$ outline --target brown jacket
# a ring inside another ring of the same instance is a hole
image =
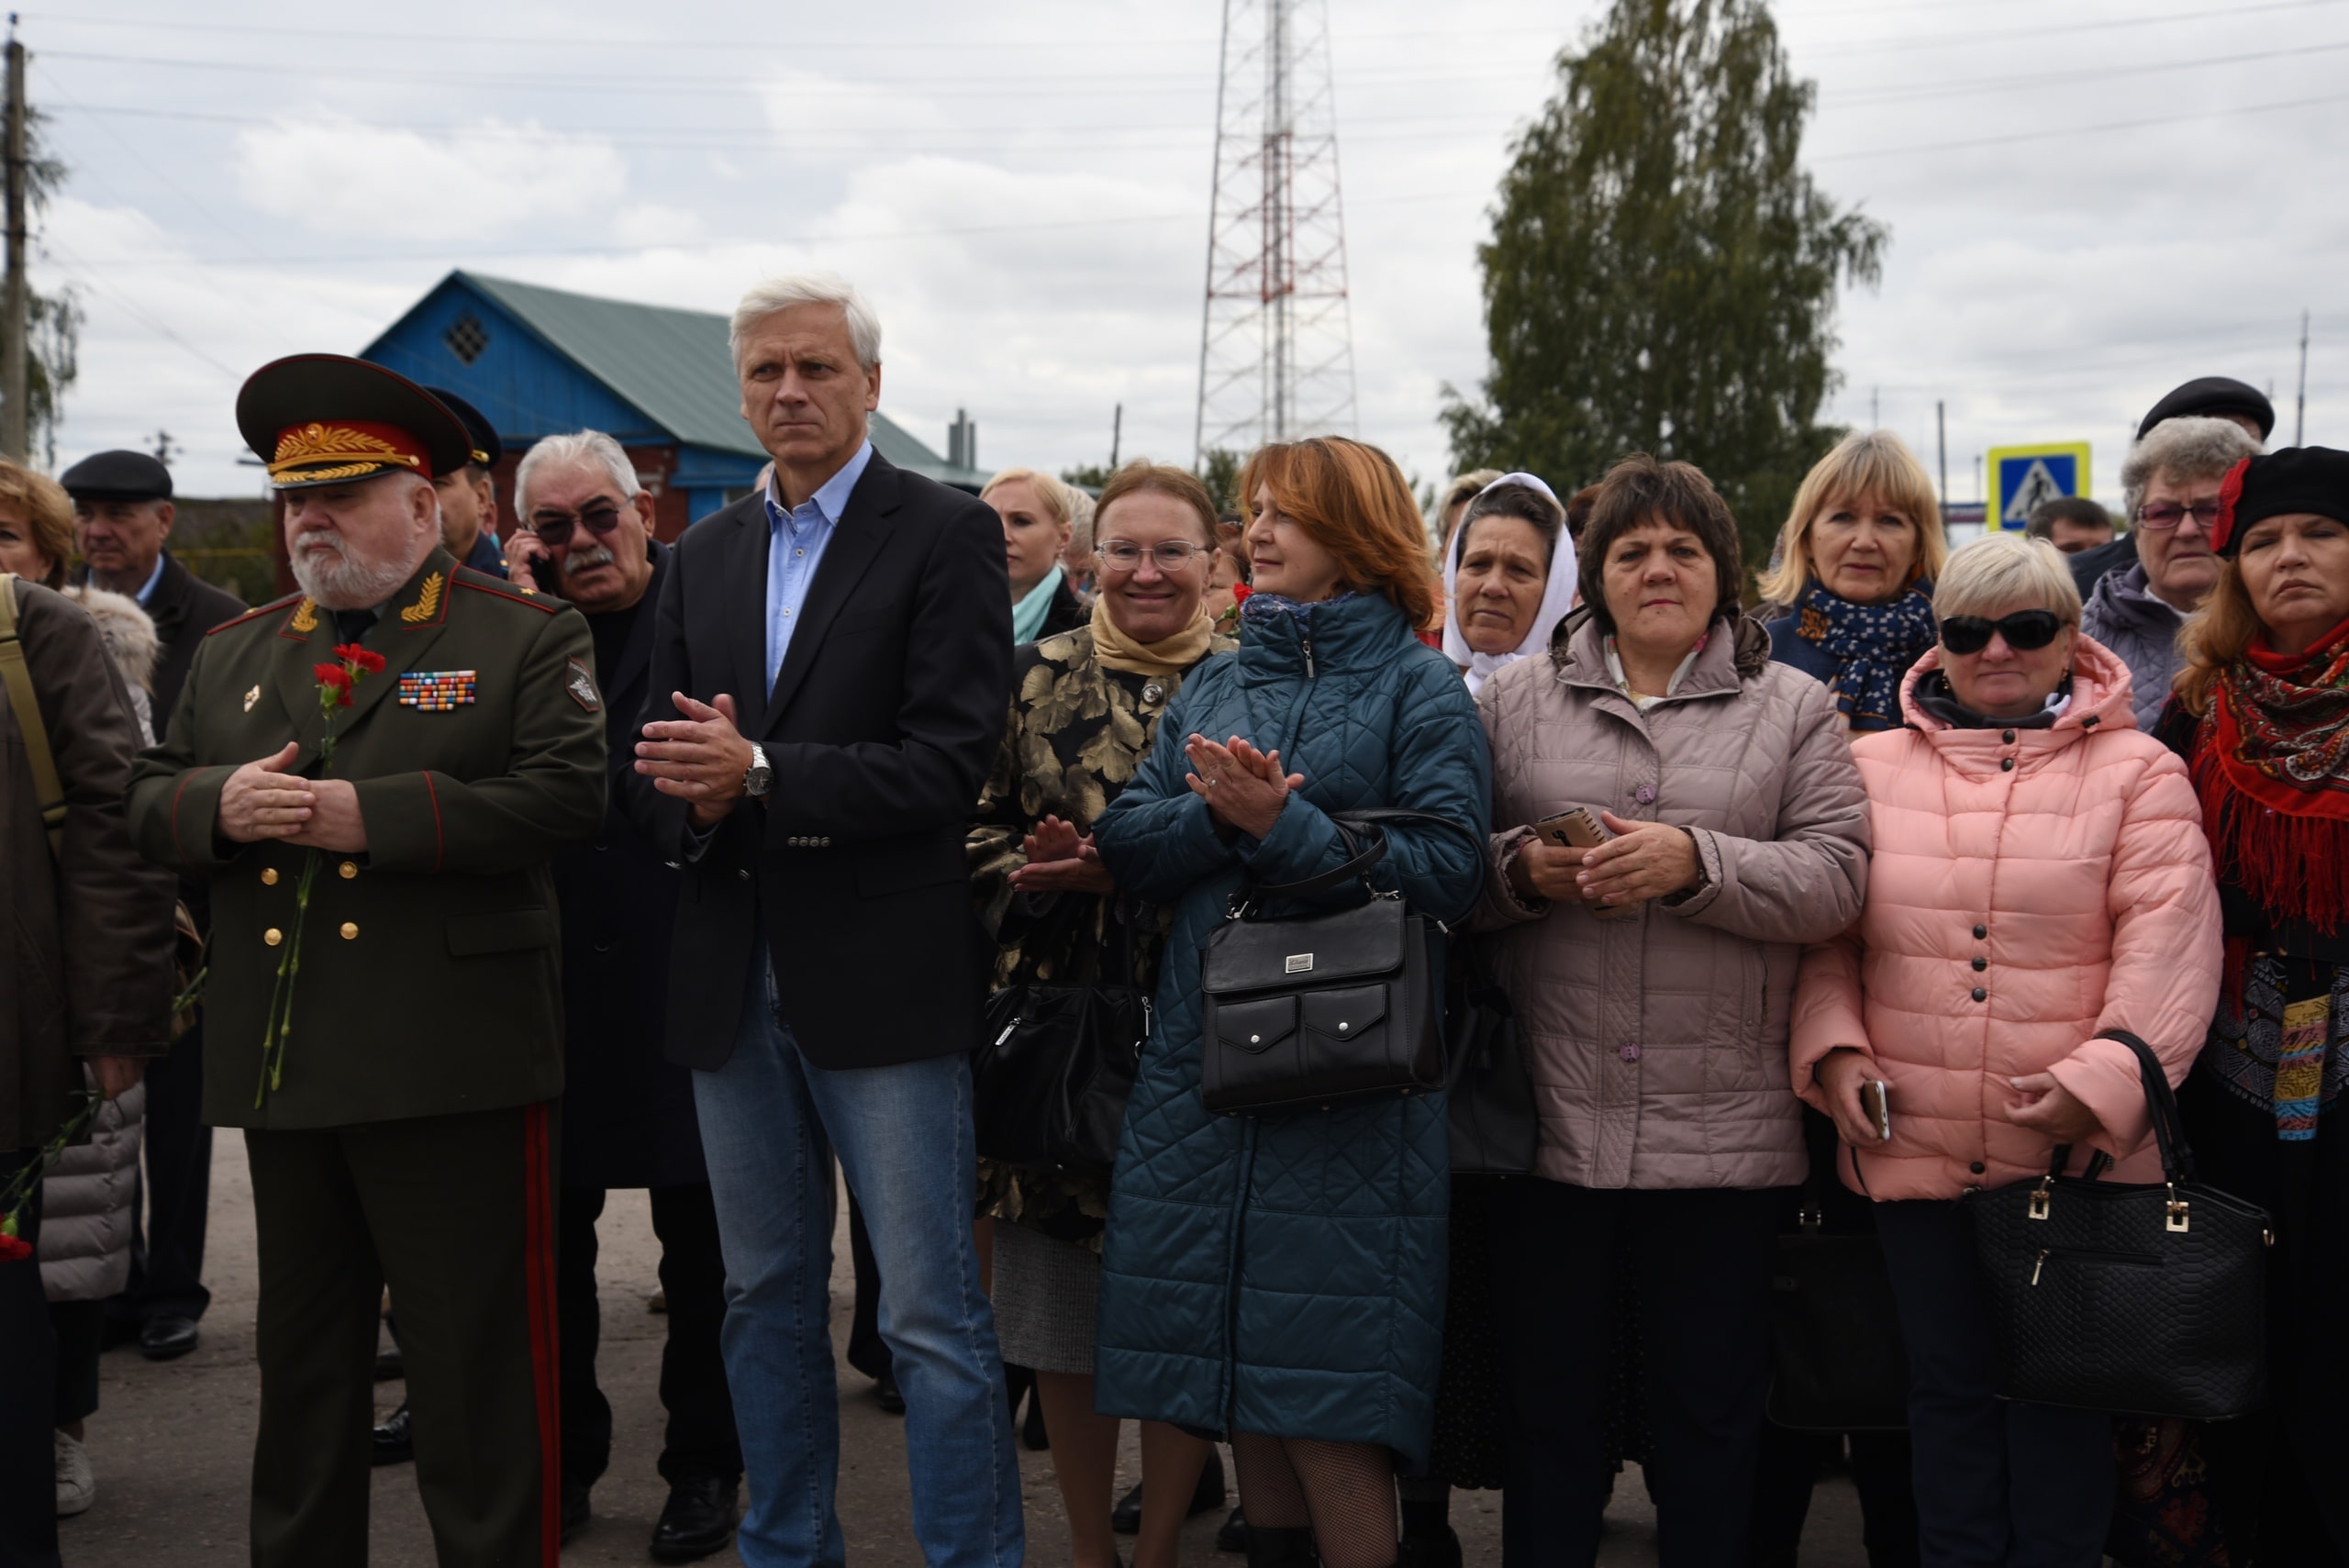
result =
[[[1769,661],[1766,634],[1753,622],[1719,623],[1675,692],[1642,712],[1613,684],[1597,626],[1585,616],[1566,621],[1549,658],[1521,660],[1488,680],[1478,699],[1493,753],[1496,830],[1479,925],[1499,928],[1500,978],[1515,1005],[1542,1119],[1538,1174],[1586,1187],[1764,1187],[1800,1183],[1808,1167],[1787,1058],[1790,997],[1803,945],[1839,934],[1860,912],[1870,836],[1864,789],[1832,695],[1813,677]],[[1705,880],[1693,894],[1648,903],[1633,917],[1599,922],[1581,907],[1520,902],[1506,874],[1532,822],[1575,806],[1686,827],[1695,840]]]
[[[14,581],[19,635],[68,806],[61,858],[52,859],[40,818],[23,719],[0,684],[0,906],[9,921],[0,939],[0,1150],[37,1147],[52,1136],[83,1083],[78,1056],[162,1054],[167,1048],[173,946],[173,878],[139,857],[130,837],[123,802],[137,740],[126,691],[92,621],[82,610],[45,587]]]

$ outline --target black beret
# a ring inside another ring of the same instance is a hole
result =
[[[503,450],[498,436],[486,418],[468,401],[451,391],[440,387],[426,387],[427,391],[454,413],[468,430],[472,443],[472,462],[485,469],[494,468],[502,457]]]
[[[2189,381],[2165,395],[2145,416],[2136,433],[2141,439],[2158,424],[2172,417],[2240,416],[2256,422],[2263,443],[2273,430],[2277,416],[2268,398],[2254,387],[2227,376],[2208,376]]]
[[[142,501],[170,499],[173,493],[169,469],[160,461],[147,452],[118,450],[98,452],[72,465],[61,475],[60,484],[74,500]]]
[[[2264,518],[2292,514],[2314,514],[2349,524],[2349,452],[2319,447],[2288,449],[2240,461],[2227,473],[2219,494],[2220,513],[2210,532],[2210,548],[2220,556],[2232,556],[2239,550],[2244,531]]]

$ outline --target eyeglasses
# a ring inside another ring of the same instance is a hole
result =
[[[526,526],[548,547],[563,546],[573,536],[574,526],[584,526],[591,534],[600,538],[609,534],[618,526],[621,517],[620,508],[607,505],[588,506],[576,516],[551,510],[535,512]]]
[[[1994,633],[2003,636],[2009,646],[2022,652],[2047,647],[2057,636],[2064,624],[2052,611],[2025,609],[1994,620],[1979,617],[1954,616],[1943,618],[1940,624],[1940,641],[1952,654],[1969,655],[1980,652],[1987,647]]]
[[[1184,540],[1163,540],[1145,550],[1142,547],[1130,540],[1116,539],[1102,542],[1096,547],[1097,558],[1105,565],[1119,573],[1130,573],[1137,569],[1146,553],[1163,573],[1174,573],[1185,570],[1198,556],[1207,552],[1206,547]]]
[[[2207,531],[2213,526],[2221,508],[2220,502],[2215,498],[2188,506],[2168,504],[2143,506],[2137,510],[2136,520],[2139,527],[2149,531],[2163,531],[2176,528],[2188,515]]]

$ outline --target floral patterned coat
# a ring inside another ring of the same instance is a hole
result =
[[[1098,662],[1087,626],[1016,650],[1009,721],[966,840],[974,897],[981,921],[998,944],[990,988],[1026,984],[1084,984],[1122,978],[1113,941],[1121,935],[1131,943],[1134,984],[1149,990],[1170,919],[1169,910],[1123,895],[1018,894],[1009,875],[1026,862],[1021,841],[1045,816],[1056,815],[1087,834],[1138,771],[1163,715],[1190,672],[1163,679],[1108,669]],[[979,1195],[982,1211],[1097,1248],[1107,1211],[1107,1176],[1016,1172],[982,1161]],[[1232,651],[1237,642],[1219,636],[1205,658]]]

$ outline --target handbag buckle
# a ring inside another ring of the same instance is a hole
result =
[[[2165,1207],[2165,1231],[2178,1233],[2190,1232],[2190,1203],[2178,1197],[2174,1184],[2166,1184],[2169,1195]]]
[[[2028,1218],[2036,1221],[2043,1221],[2050,1218],[2052,1177],[2043,1177],[2040,1186],[2031,1195],[2028,1209]]]

